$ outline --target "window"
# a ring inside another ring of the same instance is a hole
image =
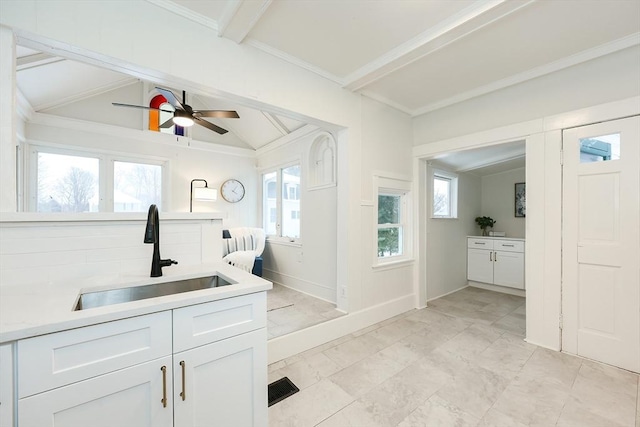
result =
[[[267,235],[271,237],[282,237],[291,240],[300,238],[300,210],[301,205],[300,201],[301,197],[301,169],[299,164],[296,164],[279,168],[275,171],[266,172],[262,175],[263,187],[263,226]]]
[[[402,196],[391,194],[378,194],[378,257],[381,258],[395,256],[403,255],[403,238],[401,218],[402,214]]]
[[[162,167],[158,165],[119,161],[114,161],[114,189],[113,196],[114,212],[145,212],[151,204],[155,204],[160,207],[161,201]]]
[[[409,260],[411,256],[410,237],[410,202],[409,198],[410,182],[404,180],[376,177],[377,187],[377,201],[376,206],[377,212],[376,237],[377,241],[376,248],[376,264],[382,264],[397,261]]]
[[[98,211],[99,197],[99,159],[90,157],[42,152],[37,153],[36,189],[35,196],[37,212],[93,212]]]
[[[145,212],[151,204],[156,204],[160,209],[162,205],[162,185],[163,163],[151,160],[117,158],[117,156],[40,146],[32,146],[31,153],[30,205],[29,210],[41,212]]]
[[[432,187],[432,217],[437,218],[457,218],[457,195],[458,179],[457,175],[441,170],[433,170]]]

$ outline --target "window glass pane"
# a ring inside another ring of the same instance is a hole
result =
[[[272,172],[263,175],[263,226],[267,235],[276,235],[277,214],[276,207],[277,200],[276,199],[276,182],[277,176],[276,172]]]
[[[615,160],[620,160],[620,133],[600,136],[580,139],[580,143],[579,147],[580,153],[580,162],[585,163]]]
[[[390,227],[386,228],[378,228],[378,257],[385,257],[402,255],[402,250],[401,227]]]
[[[398,224],[400,221],[400,200],[401,196],[397,195],[378,195],[378,224]]]
[[[451,181],[448,179],[436,176],[434,179],[433,211],[433,215],[438,216],[451,216],[450,203],[450,199]]]
[[[291,211],[300,211],[300,196],[299,192],[300,182],[300,165],[295,165],[282,169],[282,187],[283,192],[282,209],[282,236],[296,238],[300,237],[300,219],[299,214],[295,219]]]
[[[162,167],[159,165],[114,161],[114,212],[146,212],[151,204],[156,204],[161,211],[162,177]]]
[[[37,160],[37,212],[97,212],[99,205],[99,159],[86,157],[55,154],[39,152]]]

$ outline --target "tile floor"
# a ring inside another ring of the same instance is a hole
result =
[[[300,392],[269,408],[269,426],[363,427],[418,426],[574,426],[587,427],[640,426],[637,408],[640,404],[638,375],[611,367],[528,344],[523,341],[525,324],[524,298],[472,288],[468,288],[429,303],[428,309],[414,310],[269,366],[269,382],[287,376],[300,388]]]
[[[330,303],[293,290],[278,284],[274,284],[272,289],[267,292],[267,302],[268,338],[273,338],[306,328],[346,314],[337,310],[335,305]]]

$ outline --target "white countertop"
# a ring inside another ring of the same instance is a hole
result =
[[[525,241],[525,238],[506,237],[490,236],[466,236],[469,238],[479,238],[483,239],[500,240],[508,240]]]
[[[86,326],[99,323],[187,306],[272,289],[272,283],[222,262],[193,266],[174,266],[164,269],[162,277],[152,278],[142,275],[121,275],[88,277],[74,282],[25,286],[0,286],[0,343]],[[231,285],[123,303],[77,311],[73,311],[80,293],[97,291],[217,275],[238,283]]]

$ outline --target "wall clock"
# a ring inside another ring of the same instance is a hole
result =
[[[238,202],[243,199],[245,193],[245,189],[242,183],[235,179],[227,179],[221,186],[221,194],[224,199],[229,202],[234,203]]]

